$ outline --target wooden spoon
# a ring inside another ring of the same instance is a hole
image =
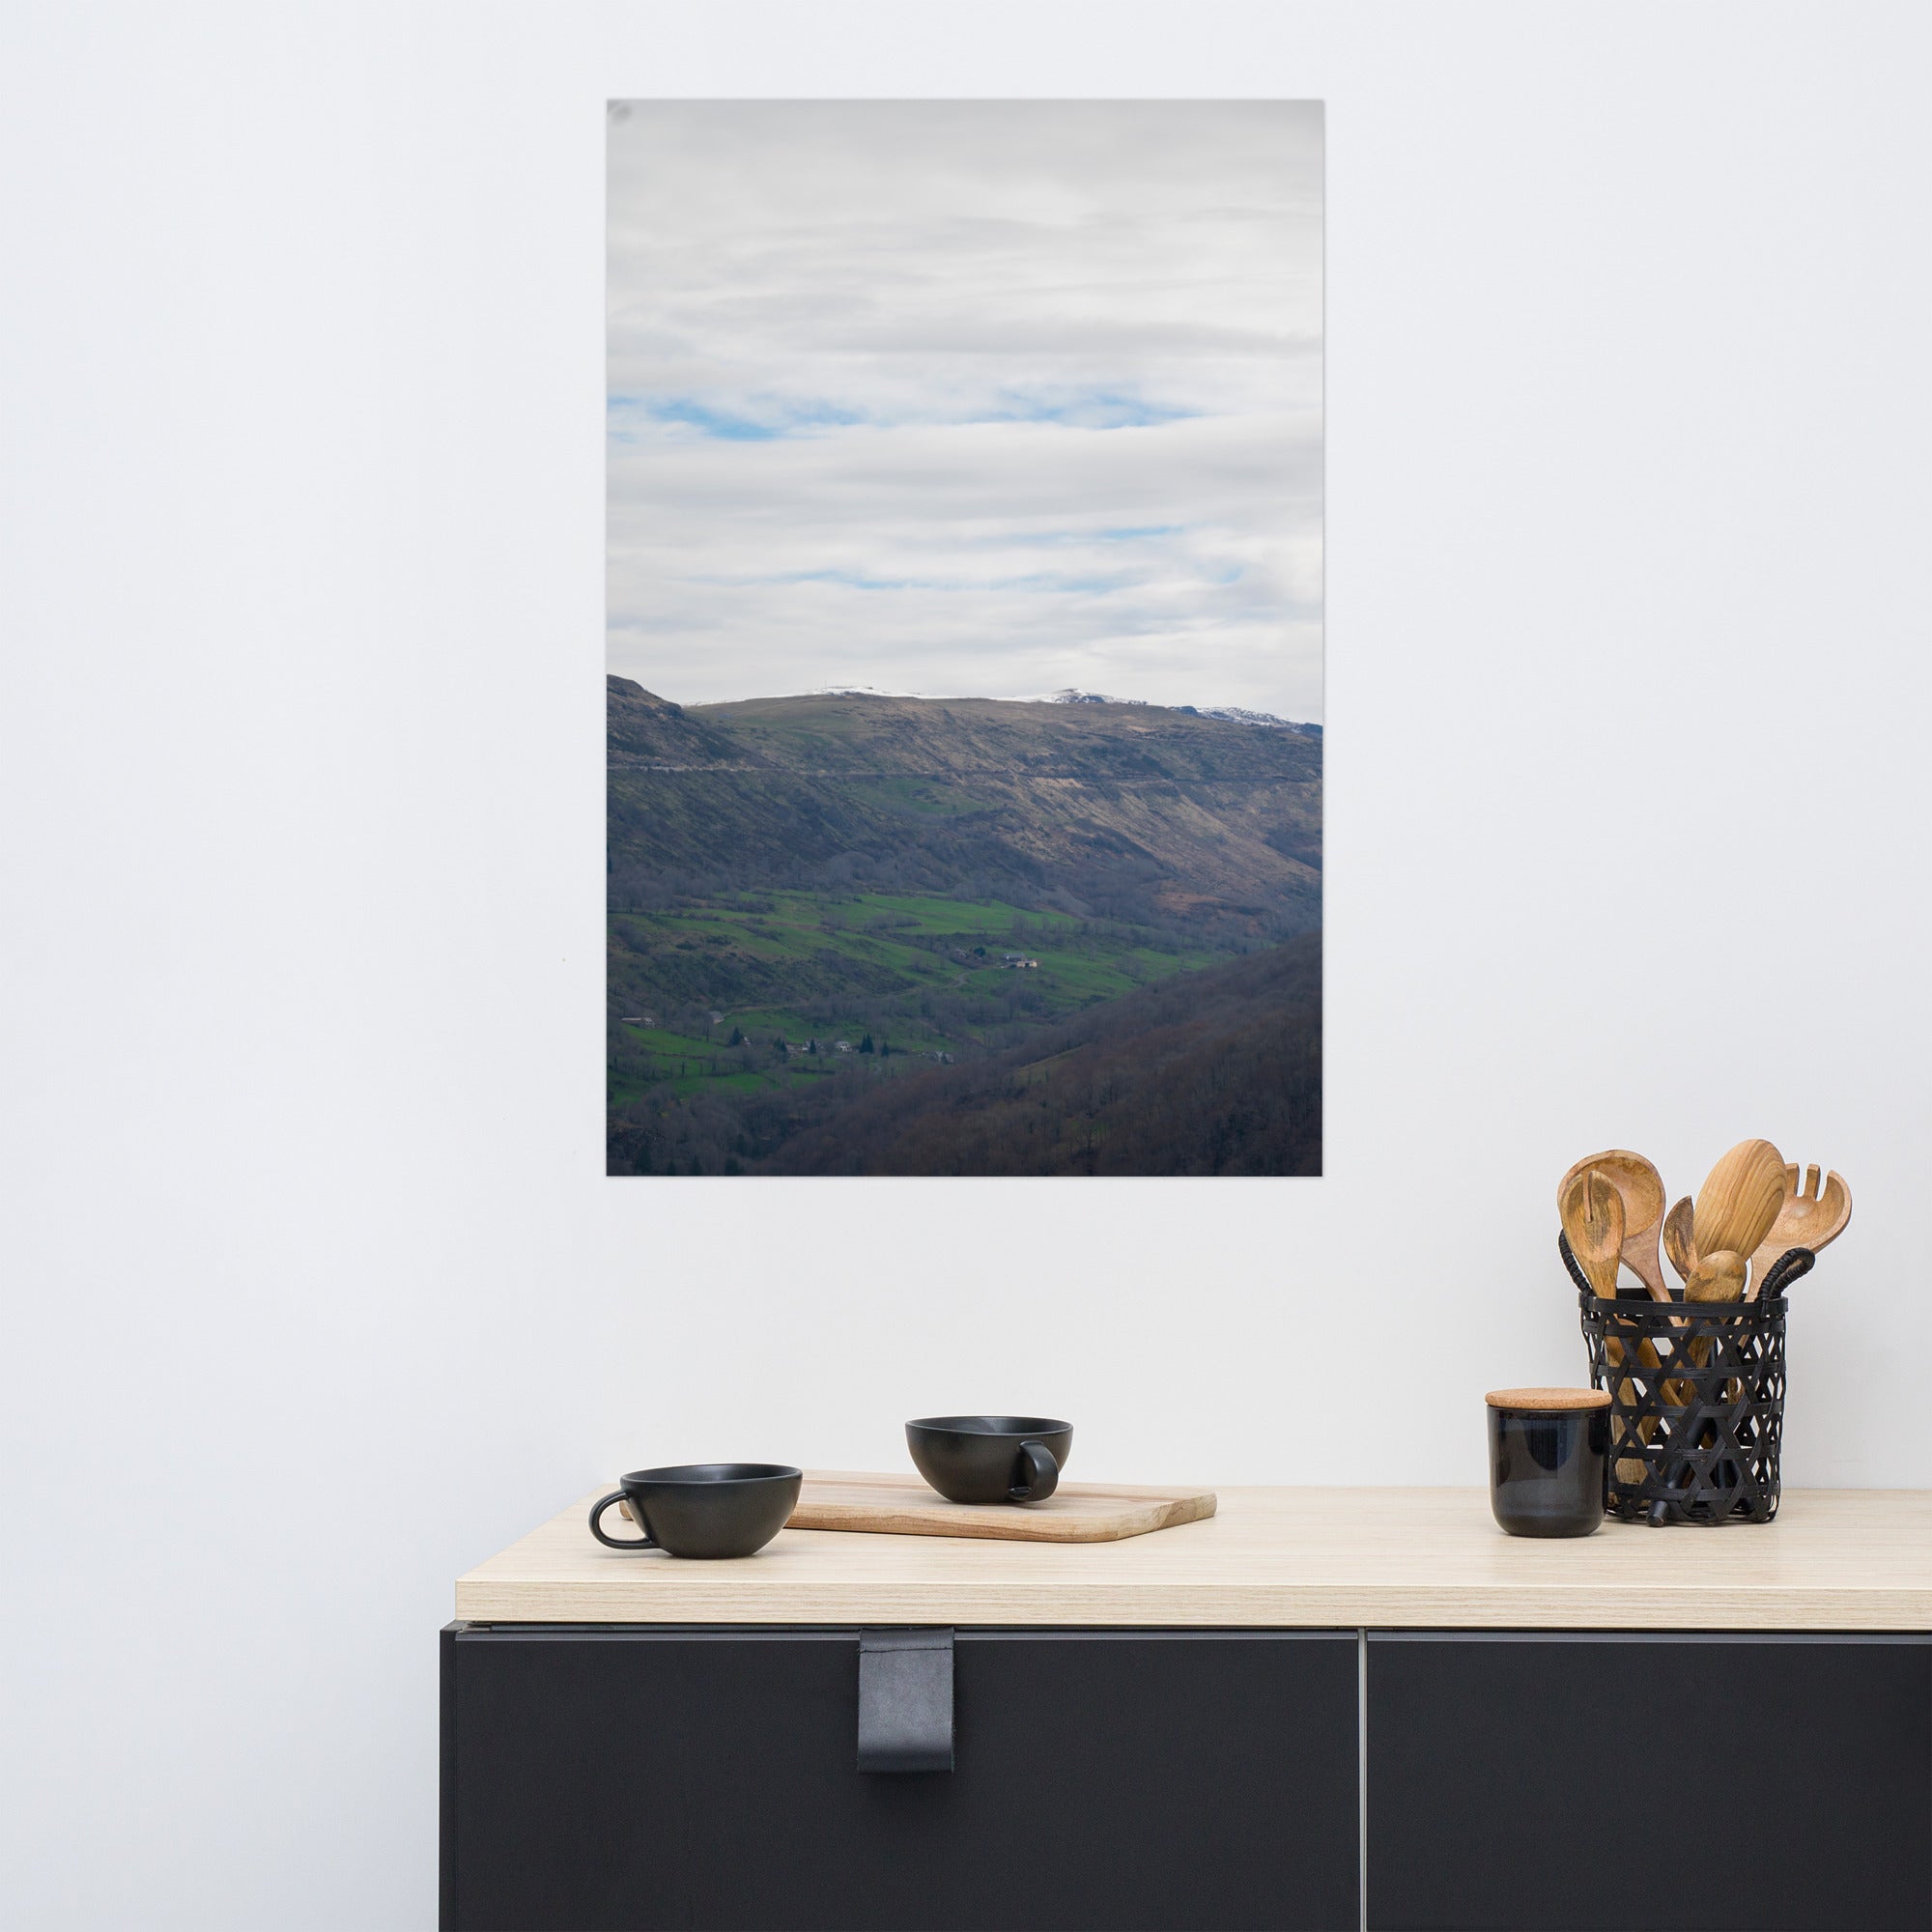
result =
[[[1662,1241],[1664,1251],[1681,1280],[1688,1281],[1695,1266],[1697,1258],[1693,1228],[1694,1211],[1691,1198],[1687,1196],[1673,1206],[1663,1223]]]
[[[1612,1181],[1597,1169],[1587,1169],[1574,1176],[1559,1201],[1559,1213],[1574,1255],[1599,1298],[1614,1298],[1616,1292],[1616,1276],[1625,1229],[1622,1198]]]
[[[1697,1196],[1693,1215],[1694,1247],[1700,1257],[1726,1251],[1747,1259],[1767,1239],[1785,1195],[1785,1164],[1775,1146],[1759,1138],[1741,1143],[1725,1153],[1711,1171]]]
[[[1737,1303],[1743,1296],[1747,1264],[1744,1257],[1733,1251],[1721,1250],[1700,1257],[1685,1287],[1686,1302]],[[1689,1361],[1701,1368],[1711,1361],[1715,1345],[1709,1338],[1691,1338],[1686,1350]],[[1691,1399],[1695,1385],[1682,1381],[1671,1398],[1683,1406]],[[1724,1399],[1735,1398],[1735,1382],[1724,1384]]]
[[[1743,1298],[1746,1263],[1735,1251],[1720,1250],[1700,1257],[1685,1282],[1685,1301],[1690,1302],[1734,1302]]]
[[[1755,1299],[1772,1266],[1792,1247],[1805,1247],[1815,1252],[1836,1238],[1851,1218],[1852,1202],[1848,1187],[1837,1173],[1831,1172],[1820,1187],[1820,1168],[1809,1166],[1801,1188],[1797,1164],[1784,1167],[1785,1186],[1779,1210],[1768,1236],[1751,1256],[1750,1284],[1747,1298]]]
[[[1659,1235],[1666,1196],[1656,1166],[1640,1154],[1614,1149],[1577,1161],[1564,1176],[1558,1190],[1558,1208],[1577,1175],[1595,1169],[1610,1180],[1621,1197],[1624,1220],[1621,1259],[1637,1274],[1654,1300],[1671,1299],[1663,1282],[1659,1258]]]

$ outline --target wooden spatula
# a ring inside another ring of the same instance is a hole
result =
[[[1785,1164],[1773,1143],[1757,1139],[1743,1142],[1726,1152],[1710,1172],[1696,1199],[1693,1221],[1694,1247],[1701,1257],[1724,1251],[1748,1259],[1768,1237],[1785,1196]]]

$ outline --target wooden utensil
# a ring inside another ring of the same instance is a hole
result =
[[[1744,1292],[1746,1264],[1742,1256],[1730,1250],[1720,1250],[1698,1258],[1685,1284],[1686,1302],[1729,1303],[1741,1300]],[[1703,1367],[1711,1361],[1713,1343],[1707,1338],[1690,1338],[1686,1345],[1686,1357],[1692,1366]],[[1682,1379],[1664,1384],[1666,1398],[1681,1406],[1691,1401],[1695,1386]]]
[[[1579,1264],[1565,1234],[1559,1242],[1559,1251],[1579,1292],[1595,1294],[1596,1289]],[[1635,1485],[1642,1482],[1646,1467],[1642,1462],[1624,1458],[1616,1463],[1617,1480]],[[1647,1339],[1640,1339],[1637,1346],[1638,1364],[1653,1371],[1662,1367],[1654,1345]],[[1605,1334],[1605,1362],[1612,1368],[1621,1367],[1625,1358],[1621,1339]],[[1625,1404],[1634,1406],[1634,1395],[1630,1378],[1621,1380],[1618,1395]],[[1614,1413],[1611,1418],[1613,1443],[1622,1441],[1627,1426]],[[1649,1420],[1638,1423],[1638,1432],[1646,1443],[1654,1438],[1656,1422]]]
[[[1805,1247],[1815,1252],[1836,1238],[1849,1221],[1853,1206],[1848,1187],[1837,1173],[1832,1171],[1820,1185],[1820,1167],[1810,1165],[1801,1187],[1799,1166],[1788,1163],[1784,1169],[1785,1186],[1781,1204],[1770,1233],[1751,1256],[1750,1280],[1747,1298],[1756,1299],[1772,1266],[1792,1247]]]
[[[1664,1220],[1662,1237],[1664,1251],[1679,1278],[1688,1284],[1697,1270],[1698,1256],[1694,1233],[1694,1208],[1691,1198],[1687,1196],[1675,1203]],[[1677,1380],[1664,1382],[1662,1392],[1667,1400],[1679,1406],[1687,1404],[1693,1392],[1690,1383]]]
[[[1725,1153],[1711,1171],[1697,1196],[1693,1215],[1693,1243],[1700,1257],[1725,1251],[1747,1259],[1767,1239],[1785,1194],[1785,1164],[1773,1143],[1757,1139],[1742,1142]]]
[[[1614,1298],[1616,1292],[1616,1277],[1625,1229],[1622,1197],[1610,1179],[1595,1168],[1574,1174],[1559,1200],[1559,1213],[1574,1255],[1599,1298]]]
[[[1674,1204],[1664,1221],[1662,1231],[1663,1249],[1680,1280],[1688,1280],[1695,1266],[1697,1257],[1693,1229],[1694,1210],[1691,1198],[1687,1196]]]
[[[1617,1270],[1624,1240],[1623,1197],[1608,1177],[1599,1169],[1588,1167],[1571,1170],[1559,1194],[1559,1212],[1572,1253],[1595,1294],[1605,1299],[1615,1297]],[[1640,1484],[1645,1470],[1642,1463],[1627,1458],[1617,1460],[1616,1472],[1619,1481]],[[1611,1368],[1621,1367],[1624,1359],[1621,1341],[1605,1337],[1605,1358]],[[1626,1378],[1618,1393],[1627,1404],[1634,1404],[1634,1390]],[[1654,1350],[1644,1346],[1654,1360]]]
[[[1744,1296],[1746,1264],[1741,1256],[1730,1250],[1720,1250],[1699,1257],[1685,1284],[1685,1301],[1690,1302],[1736,1302]]]
[[[1563,1199],[1578,1175],[1594,1169],[1609,1179],[1621,1196],[1624,1223],[1620,1259],[1637,1274],[1654,1300],[1671,1299],[1662,1278],[1659,1256],[1659,1237],[1665,1198],[1662,1179],[1654,1164],[1641,1155],[1623,1150],[1609,1150],[1578,1161],[1565,1174],[1558,1189],[1559,1213]]]

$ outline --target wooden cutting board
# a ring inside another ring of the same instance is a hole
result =
[[[1050,1542],[1092,1542],[1121,1540],[1213,1516],[1217,1498],[1212,1491],[1185,1488],[1065,1484],[1045,1502],[1015,1505],[963,1505],[944,1500],[916,1475],[809,1471],[786,1528]]]

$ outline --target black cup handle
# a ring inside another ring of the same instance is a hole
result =
[[[1030,1440],[1020,1444],[1015,1465],[1016,1477],[1024,1470],[1024,1476],[1009,1487],[1009,1499],[1018,1502],[1045,1500],[1056,1492],[1060,1473],[1059,1464],[1049,1449],[1041,1442]]]
[[[629,1550],[659,1548],[655,1539],[641,1522],[637,1523],[642,1540],[619,1540],[606,1533],[601,1524],[601,1517],[612,1504],[620,1504],[626,1501],[625,1493],[621,1490],[603,1496],[592,1508],[589,1515],[589,1527],[598,1541],[614,1549]]]

